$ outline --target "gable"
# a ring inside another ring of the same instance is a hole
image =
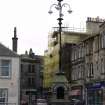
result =
[[[4,56],[13,57],[19,57],[19,55],[14,52],[2,44],[0,42],[0,56]]]

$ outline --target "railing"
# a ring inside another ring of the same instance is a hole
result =
[[[62,27],[62,32],[86,32],[86,28],[82,28],[70,27]],[[59,31],[59,27],[53,27],[53,30],[51,31]]]

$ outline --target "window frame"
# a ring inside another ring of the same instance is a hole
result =
[[[5,94],[0,94],[0,98],[2,101],[3,97],[5,99],[4,102],[0,102],[0,104],[8,103],[8,89],[6,88],[0,88],[0,92],[1,90],[2,92],[5,91]],[[3,95],[3,96],[2,97],[2,95]]]
[[[0,62],[0,78],[10,78],[11,77],[11,73],[12,63],[11,59],[1,59]],[[8,68],[8,75],[3,75],[2,72],[3,69],[1,68]],[[9,61],[8,66],[3,66],[2,63],[4,61],[8,61],[8,63]]]

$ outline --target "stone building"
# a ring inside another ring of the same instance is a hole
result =
[[[0,105],[5,105],[9,104],[10,105],[19,105],[26,104],[30,105],[35,102],[35,99],[42,96],[43,88],[43,56],[37,55],[36,56],[33,52],[31,48],[28,55],[28,53],[27,50],[25,54],[18,55],[17,53],[18,51],[18,45],[17,30],[15,26],[14,29],[14,35],[12,38],[12,50],[11,50],[0,43]]]
[[[105,103],[104,100],[105,93],[104,92],[105,83],[104,80],[105,76],[104,65],[104,46],[105,42],[104,40],[105,24],[104,20],[99,18],[99,17],[94,18],[88,17],[86,23],[86,31],[84,32],[68,31],[62,31],[62,66],[64,71],[65,69],[66,73],[66,77],[67,77],[70,84],[70,88],[69,97],[71,99],[76,99],[83,100],[85,99],[86,104],[89,105],[94,105],[98,104],[101,105]],[[44,84],[47,88],[51,87],[51,84],[53,80],[53,78],[52,78],[55,72],[57,72],[59,65],[59,35],[57,31],[54,31],[53,33],[49,35],[48,44],[48,49],[46,54],[45,52],[46,63],[45,61],[44,78]],[[48,82],[47,80],[48,78]]]
[[[32,50],[31,48],[28,55],[28,53],[27,51],[24,55],[23,53],[20,57],[21,59],[21,67],[20,82],[20,95],[21,101],[25,101],[29,104],[35,103],[35,99],[39,97],[41,97],[42,93],[43,77],[43,57],[41,56],[35,55]]]
[[[43,56],[37,55],[36,56],[32,50],[31,48],[29,52],[29,54],[26,50],[25,54],[21,54],[20,57],[20,79],[19,77],[20,81],[20,86],[19,84],[20,92],[19,90],[20,96],[20,103],[21,105],[25,103],[29,104],[30,105],[33,103],[35,103],[35,99],[38,97],[41,97],[42,93],[43,83]],[[16,26],[14,29],[14,37],[12,39],[12,48],[15,53],[17,53],[18,46],[18,42],[17,33]]]
[[[44,64],[45,62],[44,68],[45,66],[44,71],[44,88],[50,88],[51,86],[52,80],[53,82],[53,77],[57,71],[59,67],[59,35],[57,30],[54,30],[54,32],[49,34],[48,39],[48,49],[46,53],[45,51],[45,55],[44,58],[45,56],[44,62],[45,60]],[[77,30],[73,29],[72,30],[71,32],[68,28],[66,30],[62,30],[62,38],[61,36],[62,40],[61,38],[62,46],[62,56],[61,58],[62,68],[64,71],[69,82],[70,82],[71,75],[70,74],[71,62],[70,64],[71,58],[71,46],[74,44],[79,43],[79,41],[84,39],[90,35],[91,34],[86,33],[85,31],[79,32]]]
[[[104,36],[105,36],[104,33],[105,27],[104,29],[105,24],[102,19],[96,18],[88,18],[89,24],[92,26],[94,25],[93,31],[91,26],[91,29],[90,27],[92,33],[90,37],[89,37],[84,40],[80,41],[81,42],[73,46],[72,47],[72,68],[71,73],[72,77],[71,86],[71,91],[70,96],[71,98],[75,98],[81,100],[82,100],[85,99],[86,103],[86,105],[95,105],[100,104],[98,105],[103,105],[105,104],[104,99],[105,101],[104,97],[105,93],[104,94],[105,82],[105,76],[104,71],[105,73],[104,56],[104,43],[105,45]],[[95,31],[95,27],[96,25],[96,29]],[[83,47],[80,47],[81,46]],[[82,99],[81,98],[82,96]]]
[[[0,104],[3,105],[8,105],[6,104],[15,105],[19,105],[20,103],[20,60],[19,55],[18,55],[14,52],[6,47],[2,44],[0,42]]]

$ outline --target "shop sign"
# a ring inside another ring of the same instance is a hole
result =
[[[89,84],[86,86],[88,90],[89,89],[99,89],[103,87],[105,87],[105,82],[96,82],[98,83]]]
[[[70,93],[71,96],[77,95],[81,95],[81,90],[77,89],[75,90],[71,90]]]

